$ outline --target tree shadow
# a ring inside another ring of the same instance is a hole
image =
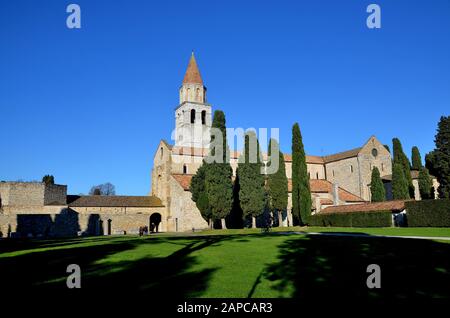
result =
[[[66,288],[66,279],[70,274],[65,272],[68,264],[78,264],[81,269],[81,289],[78,291],[84,295],[106,294],[113,294],[141,292],[158,298],[163,297],[194,297],[201,296],[206,289],[211,275],[216,269],[210,268],[196,270],[192,269],[198,262],[192,253],[227,240],[226,236],[203,238],[172,238],[168,239],[152,238],[144,239],[140,238],[107,242],[101,244],[88,246],[75,246],[70,242],[66,248],[60,246],[56,249],[41,251],[28,251],[26,254],[0,258],[0,279],[3,287],[12,293],[17,292],[35,293],[42,290],[45,294],[78,292]],[[139,259],[98,262],[110,256],[124,251],[128,251],[147,244],[154,244],[167,243],[167,241],[178,241],[181,245],[177,250],[168,256],[144,256]]]
[[[279,292],[280,296],[301,298],[320,297],[320,299],[348,297],[367,298],[450,297],[450,244],[436,242],[429,240],[419,240],[396,238],[317,236],[308,236],[289,239],[279,246],[280,252],[277,262],[270,265],[265,269],[265,278],[273,283],[272,288]],[[367,279],[371,273],[366,273],[369,264],[378,264],[381,269],[381,289],[369,289],[366,284]]]

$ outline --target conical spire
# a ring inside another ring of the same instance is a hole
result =
[[[203,83],[194,54],[194,52],[193,51],[189,62],[188,67],[183,80],[183,84],[199,84],[203,85]]]

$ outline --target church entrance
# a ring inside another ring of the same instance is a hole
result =
[[[156,232],[157,234],[159,231],[159,226],[161,222],[161,214],[159,213],[154,213],[152,214],[151,214],[149,222],[150,224],[150,232],[152,233]]]

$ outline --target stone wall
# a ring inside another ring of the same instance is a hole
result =
[[[2,206],[24,206],[28,205],[35,206],[43,205],[44,201],[44,194],[45,188],[43,183],[33,182],[8,182],[4,183],[0,183],[0,193],[2,201]]]
[[[172,194],[169,208],[173,226],[173,231],[192,231],[192,228],[197,229],[204,229],[208,228],[208,223],[204,220],[196,206],[194,201],[192,201],[190,191],[185,191],[179,184],[175,179],[171,178],[170,185]]]
[[[66,205],[67,187],[66,185],[45,185],[44,192],[44,205],[56,204],[59,205]]]
[[[354,194],[361,196],[362,193],[361,188],[360,169],[359,162],[357,157],[354,157],[346,159],[332,162],[326,164],[326,172],[327,180],[333,183],[338,183],[339,187],[341,187]]]
[[[158,225],[158,230],[162,232],[168,230],[166,213],[166,207],[149,207],[139,208],[129,207],[125,208],[119,207],[114,207],[110,208],[104,207],[79,207],[69,208],[66,206],[39,206],[35,207],[5,207],[0,215],[0,231],[4,237],[9,232],[16,236],[25,237],[31,236],[36,237],[46,236],[53,237],[67,237],[81,235],[99,235],[122,234],[126,233],[131,234],[137,234],[140,226],[147,226],[150,228],[151,217],[155,218],[158,213],[161,217],[161,221]]]
[[[67,186],[63,185],[48,185],[38,182],[2,182],[0,185],[0,195],[2,206],[41,206],[50,204],[59,205],[65,205],[66,203]]]

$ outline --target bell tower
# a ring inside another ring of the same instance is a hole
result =
[[[182,147],[208,148],[210,139],[211,115],[211,105],[207,104],[206,97],[206,88],[203,83],[197,63],[193,52],[192,54],[179,92],[179,105],[175,111],[175,146]]]

